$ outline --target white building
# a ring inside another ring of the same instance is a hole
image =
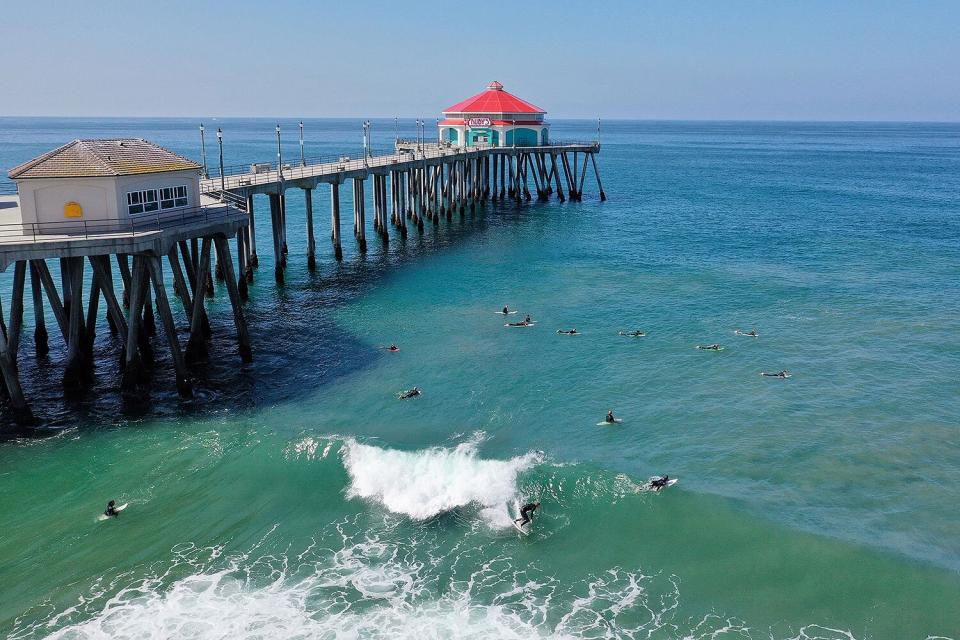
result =
[[[64,233],[66,229],[83,227],[92,231],[135,225],[138,220],[161,220],[182,214],[201,205],[199,183],[201,165],[143,139],[99,139],[95,140],[76,140],[10,170],[8,176],[17,183],[22,223],[40,233]],[[64,222],[84,222],[84,225],[69,225]]]

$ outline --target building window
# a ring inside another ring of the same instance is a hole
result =
[[[188,206],[187,186],[178,186],[158,189],[149,189],[127,193],[128,213],[132,215],[152,212],[162,209],[168,209]]]
[[[178,207],[182,207],[187,205],[187,191],[186,186],[178,186],[160,189],[160,205],[161,209],[166,209]]]

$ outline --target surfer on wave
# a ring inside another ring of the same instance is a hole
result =
[[[531,514],[540,506],[540,502],[535,502],[524,505],[520,510],[520,518],[513,520],[521,527],[532,521]]]
[[[651,480],[649,485],[652,490],[658,491],[667,486],[671,478],[667,475],[662,475],[664,476],[657,477]]]

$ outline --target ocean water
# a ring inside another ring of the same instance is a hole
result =
[[[177,399],[160,339],[153,388],[141,398],[123,398],[116,392],[118,347],[105,330],[97,337],[97,377],[88,396],[64,399],[59,383],[63,351],[52,333],[49,359],[34,358],[28,309],[20,378],[45,427],[34,435],[12,432],[0,444],[0,635],[12,638],[388,638],[659,638],[889,639],[960,638],[960,284],[960,124],[626,122],[603,123],[599,164],[608,202],[600,203],[589,173],[583,202],[488,206],[383,246],[371,235],[365,256],[345,232],[343,263],[334,262],[329,244],[329,196],[323,188],[315,198],[320,265],[312,275],[306,268],[302,195],[289,195],[290,264],[283,288],[274,285],[266,214],[258,217],[260,265],[247,307],[256,361],[240,366],[224,290],[210,303],[215,349],[208,366],[196,372],[197,399]],[[8,119],[0,119],[0,166],[8,167],[76,137],[135,134],[200,159],[197,121]],[[227,165],[276,158],[274,120],[209,120],[207,132],[223,127]],[[305,120],[307,156],[360,154],[360,120]],[[508,506],[530,498],[543,502],[530,537],[520,537],[509,524]],[[396,133],[413,138],[413,121],[374,121],[375,148],[387,149]],[[595,122],[555,121],[553,138],[592,139]],[[495,311],[507,304],[535,317],[534,329],[506,329]],[[681,480],[660,495],[637,490],[648,477],[664,472]],[[295,122],[283,120],[283,159],[299,160]],[[95,518],[109,498],[131,505],[117,520],[99,523]],[[424,396],[401,403],[394,394],[415,384]],[[0,295],[8,302],[11,270],[0,276]],[[623,423],[596,426],[611,407]],[[788,380],[762,378],[760,371],[791,371]],[[696,344],[724,344],[720,353],[697,351]],[[634,340],[617,334],[637,327],[648,335]],[[216,138],[208,135],[208,160],[216,161]],[[760,338],[737,337],[736,328],[758,330]],[[575,326],[582,336],[556,335]]]

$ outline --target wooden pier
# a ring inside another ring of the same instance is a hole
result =
[[[392,154],[292,166],[275,163],[257,163],[244,170],[199,179],[201,206],[144,216],[128,222],[90,217],[79,221],[27,222],[20,215],[19,195],[0,196],[0,272],[13,265],[13,282],[8,303],[0,295],[0,396],[5,392],[14,420],[28,425],[34,418],[18,375],[24,320],[24,295],[32,297],[35,354],[40,358],[49,352],[48,309],[64,342],[63,385],[68,390],[83,390],[92,373],[92,344],[101,318],[122,346],[121,390],[134,391],[144,380],[144,368],[154,360],[151,342],[158,316],[172,357],[177,390],[184,396],[192,395],[190,367],[206,359],[210,328],[204,300],[213,295],[213,276],[225,281],[234,316],[240,360],[252,361],[251,340],[242,309],[258,263],[254,195],[268,195],[276,281],[282,284],[288,260],[286,193],[291,188],[304,190],[308,269],[315,269],[317,254],[314,230],[314,193],[323,183],[329,186],[332,249],[335,260],[342,260],[341,187],[348,185],[352,192],[352,229],[359,252],[367,251],[367,227],[386,245],[392,229],[401,236],[423,232],[426,223],[439,224],[489,201],[546,201],[554,194],[561,202],[581,200],[589,168],[593,170],[601,200],[606,200],[595,158],[601,147],[596,142],[524,147],[458,146],[398,141]],[[184,346],[177,337],[177,324],[165,283],[165,261],[190,335]],[[58,288],[47,261],[58,260],[61,277]],[[90,265],[89,287],[84,298],[85,268]],[[373,212],[365,210],[369,198]]]

